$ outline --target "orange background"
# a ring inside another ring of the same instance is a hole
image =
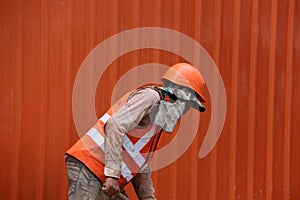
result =
[[[201,44],[208,52],[217,64],[225,85],[227,97],[227,114],[224,128],[219,141],[211,153],[203,159],[198,158],[199,149],[210,120],[210,111],[201,116],[201,121],[197,137],[182,157],[166,168],[153,172],[153,178],[157,199],[197,199],[208,200],[261,199],[296,200],[300,199],[300,131],[300,1],[296,0],[156,0],[130,0],[126,1],[104,0],[0,0],[0,7],[0,132],[0,200],[27,199],[67,199],[67,181],[63,156],[65,152],[78,138],[72,115],[72,90],[77,71],[85,58],[93,48],[104,40],[122,31],[140,27],[163,27],[178,31],[189,36]],[[112,89],[120,76],[133,67],[144,63],[155,62],[170,65],[183,59],[164,51],[146,49],[132,52],[120,57],[109,68],[99,83],[102,87],[98,89],[95,103],[99,116],[109,106]],[[128,185],[127,190],[131,199],[136,199],[132,187]],[[208,100],[208,109],[212,106]]]

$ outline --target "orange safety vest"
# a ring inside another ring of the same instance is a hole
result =
[[[135,128],[126,133],[123,139],[122,150],[121,154],[122,158],[122,164],[121,175],[118,181],[122,189],[147,163],[152,157],[154,152],[157,148],[158,143],[162,130],[158,125],[151,124],[144,128]],[[105,160],[104,141],[105,139],[104,126],[107,121],[112,115],[115,112],[128,100],[130,93],[128,93],[118,101],[101,117],[93,127],[65,153],[79,160],[92,172],[96,175],[103,184],[106,179],[104,174]]]

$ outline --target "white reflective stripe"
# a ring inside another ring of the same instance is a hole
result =
[[[131,140],[129,139],[127,135],[124,136],[123,141],[123,146],[129,154],[135,161],[138,166],[141,167],[145,164],[145,160],[140,151],[150,140],[157,130],[157,126],[153,125],[150,131],[149,131],[136,142],[136,144],[133,144]],[[87,133],[94,142],[104,151],[105,151],[104,144],[104,137],[100,134],[96,128],[91,128]],[[126,180],[128,183],[133,177],[132,172],[130,171],[128,167],[124,161],[122,161],[121,164],[121,173],[122,175]],[[103,122],[104,123],[106,123],[111,116],[109,114],[105,113],[99,120]]]
[[[96,128],[92,128],[87,132],[87,136],[88,134],[100,148],[104,151],[104,137],[100,134]]]
[[[150,140],[152,136],[156,133],[157,125],[153,125],[150,131],[149,131],[134,144],[127,138],[125,139],[125,145],[123,141],[123,145],[128,152],[133,152],[133,155],[136,155]],[[105,113],[100,119],[103,123],[106,123],[107,121],[111,116],[109,114]],[[127,144],[126,143],[127,139],[131,142]],[[130,150],[132,151],[127,150],[127,146]],[[135,158],[135,156],[131,156],[134,158]],[[134,148],[131,149],[131,146],[132,147]]]
[[[91,128],[87,133],[96,144],[104,151],[104,137],[99,133],[97,129],[93,128]],[[130,181],[133,177],[130,170],[129,169],[125,163],[125,162],[122,161],[121,163],[122,167],[121,172],[122,176],[128,181]]]
[[[153,125],[150,131],[149,131],[136,142],[134,146],[135,146],[135,149],[139,152],[150,140],[152,136],[156,133],[157,127],[156,125]]]
[[[111,116],[109,114],[105,113],[100,119],[103,123],[106,123]]]
[[[121,165],[122,163],[121,175],[122,173],[122,175],[126,180],[128,182],[133,178],[133,174],[132,176],[131,172],[127,166],[125,162],[122,161]]]
[[[144,165],[145,161],[145,160],[141,153],[135,148],[135,146],[127,136],[125,135],[123,139],[123,146],[130,155],[135,161],[138,166],[141,167]]]
[[[123,146],[131,156],[135,160],[139,167],[140,167],[144,164],[145,160],[141,153],[139,151],[149,142],[151,138],[156,132],[157,126],[155,125],[153,125],[150,131],[149,131],[136,142],[136,144],[133,144],[127,136],[125,135],[123,142]],[[108,114],[106,113],[99,119],[104,123],[106,123],[109,118],[112,117]]]

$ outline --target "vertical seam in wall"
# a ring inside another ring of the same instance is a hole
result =
[[[213,57],[217,65],[219,65],[220,57],[221,36],[221,19],[222,15],[221,4],[221,0],[215,0],[214,15],[214,31],[213,36],[214,40],[213,47]],[[211,176],[212,178],[210,182],[211,184],[210,196],[209,194],[210,199],[215,199],[217,195],[217,152],[218,154],[217,148],[214,148],[211,153],[211,158],[210,162],[211,170]]]
[[[47,30],[49,30],[48,16],[48,8],[47,1],[43,0],[41,2],[41,25],[40,23],[41,31],[41,74],[43,77],[41,81],[40,91],[41,97],[41,106],[40,115],[42,124],[41,127],[41,132],[46,133],[48,126],[47,122],[49,121],[48,116],[48,111],[49,105],[48,107],[49,100],[48,102],[49,90],[49,80],[50,72],[49,74],[48,51],[48,34]],[[41,191],[37,190],[37,198],[45,199],[47,187],[46,188],[47,180],[46,174],[47,158],[47,152],[49,147],[47,140],[47,134],[42,134],[41,133],[41,138],[42,142],[41,147],[41,158],[43,159],[42,163],[40,176],[37,180],[41,181],[39,186]]]
[[[67,3],[66,24],[66,29],[67,45],[67,54],[66,61],[69,74],[68,75],[68,88],[70,88],[71,94],[70,93],[71,100],[72,100],[73,95],[72,90],[73,92],[73,85],[71,84],[73,80],[71,70],[69,69],[72,69],[72,61],[71,57],[72,47],[72,3],[71,1]],[[68,113],[68,118],[71,119],[72,119],[71,121],[68,125],[68,130],[69,130],[73,123],[73,117],[74,116],[69,114]],[[71,142],[70,134],[67,134],[67,137],[68,145],[71,144],[72,140]],[[72,113],[73,114],[73,102],[71,101],[71,105],[70,106]]]
[[[21,139],[23,119],[22,117],[23,115],[23,94],[25,93],[23,88],[23,73],[24,69],[23,62],[23,51],[24,47],[23,36],[24,31],[23,28],[23,2],[21,3],[17,3],[16,1],[12,1],[13,3],[11,4],[17,4],[16,9],[18,14],[16,18],[17,18],[17,22],[15,22],[14,26],[16,26],[17,34],[16,42],[16,46],[18,49],[16,56],[17,61],[17,65],[18,71],[16,72],[17,76],[17,80],[15,84],[17,89],[19,89],[18,93],[17,97],[18,96],[16,104],[18,106],[16,110],[18,114],[15,119],[17,120],[17,127],[15,127],[16,131],[17,137],[15,137],[15,147],[16,155],[15,159],[13,163],[14,164],[13,168],[14,170],[12,178],[15,178],[10,182],[11,199],[20,199],[19,192],[19,186],[18,182],[19,182],[18,178],[21,171],[20,171],[18,166],[22,164],[19,162],[21,154],[21,144],[22,140]]]
[[[231,129],[230,140],[230,152],[229,157],[230,155],[229,170],[229,199],[235,199],[237,186],[236,183],[236,167],[237,163],[236,158],[237,147],[236,143],[237,121],[237,102],[238,94],[237,90],[238,80],[238,59],[239,55],[238,48],[239,44],[240,14],[240,0],[234,0],[233,31],[232,54],[232,86],[231,84],[232,92],[232,98],[230,107],[231,109],[231,126],[230,131]]]
[[[191,187],[191,198],[196,199],[200,199],[201,197],[199,196],[197,191],[199,187],[198,184],[198,173],[199,175],[197,168],[198,170],[199,164],[198,166],[199,160],[197,159],[192,159],[192,163],[191,163],[194,168],[195,174],[192,174]],[[194,27],[198,27],[201,28],[201,16],[196,15],[198,14],[200,15],[203,13],[197,13],[197,10],[202,11],[202,0],[199,0],[195,2],[195,23]],[[200,43],[201,30],[195,30],[194,33],[194,40],[195,40]],[[195,59],[198,59],[199,55],[195,51],[194,55],[193,55]],[[192,151],[194,156],[194,152],[198,156],[197,152],[200,150],[196,148],[194,148],[195,150],[196,151]],[[199,134],[199,133],[200,132],[196,133]],[[196,40],[199,39],[198,41]],[[197,34],[198,32],[198,36]],[[200,18],[197,18],[198,17]]]
[[[257,63],[257,52],[258,38],[257,34],[258,28],[258,0],[253,0],[252,3],[251,20],[251,24],[250,53],[250,59],[249,92],[249,118],[248,141],[248,151],[247,158],[248,156],[247,181],[247,199],[249,200],[253,199],[253,195],[254,173],[253,166],[254,168],[254,146],[255,114],[255,109],[256,105],[255,100],[256,80],[256,76],[257,70],[256,71]]]
[[[275,87],[274,89],[275,83],[275,63],[276,45],[277,11],[277,0],[273,0],[271,4],[271,8],[270,29],[270,41],[269,64],[269,68],[268,75],[269,73],[268,88],[268,104],[267,111],[268,109],[267,115],[268,113],[267,120],[267,140],[266,153],[267,151],[266,158],[266,199],[272,199],[273,179],[273,138],[274,130],[273,132],[274,116],[274,99]]]
[[[283,182],[284,200],[288,200],[290,196],[290,183],[289,185],[290,177],[290,154],[291,156],[290,150],[291,118],[292,91],[292,77],[293,55],[293,38],[294,16],[294,0],[289,0],[288,6],[287,39],[287,44],[286,61],[285,94],[285,106],[284,111],[285,109],[284,116],[284,145],[283,176]]]
[[[65,56],[66,62],[66,73],[67,71],[66,78],[66,82],[67,92],[66,90],[67,95],[66,96],[70,98],[67,102],[69,102],[68,103],[67,107],[72,111],[70,112],[66,112],[67,122],[66,126],[66,130],[71,130],[72,125],[73,121],[73,113],[72,98],[73,92],[72,94],[73,89],[73,85],[72,66],[71,56],[72,48],[72,2],[70,1],[68,2],[67,2],[65,6],[66,6],[65,11],[66,11],[64,20],[65,24],[64,29],[65,35],[64,35],[66,39],[65,40],[66,57]],[[64,144],[71,144],[71,139],[70,134],[66,134],[63,136],[63,140]],[[65,193],[65,191],[68,187],[68,185],[67,184],[67,188],[61,188],[61,194],[58,196],[64,197]],[[65,182],[66,178],[65,176],[61,177],[61,180]]]
[[[177,11],[177,15],[175,15],[175,17],[176,21],[174,21],[177,26],[179,32],[180,31],[181,33],[181,27],[182,27],[181,23],[182,23],[181,19],[182,17],[182,13],[185,11],[182,11],[181,4],[180,0],[176,0],[174,4],[175,4],[174,9],[175,7],[175,14]],[[175,183],[172,184],[172,190],[173,194],[169,196],[176,199],[178,198],[176,191],[178,191],[178,188],[176,182],[177,182],[176,180],[177,176],[172,176],[172,181],[173,179]],[[177,165],[174,165],[174,173],[175,171],[177,175],[178,174],[179,170]],[[180,42],[182,41],[178,41],[177,46],[179,49],[180,51]],[[177,149],[175,149],[177,155]]]

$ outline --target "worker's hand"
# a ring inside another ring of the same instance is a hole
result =
[[[107,195],[109,197],[115,197],[120,191],[120,187],[118,182],[117,179],[112,178],[108,177],[106,180],[106,183],[104,183],[102,189],[105,195]]]

